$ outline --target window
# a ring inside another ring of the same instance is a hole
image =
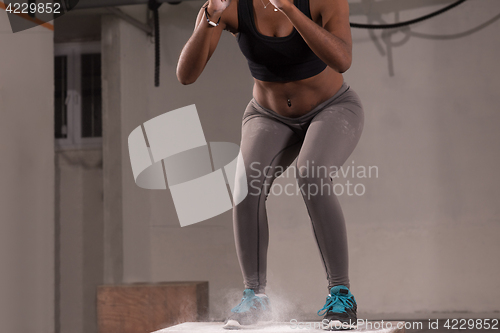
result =
[[[91,148],[100,147],[102,142],[102,100],[101,77],[101,60],[100,43],[69,43],[55,45],[54,75],[55,81],[55,138],[56,148],[62,149],[69,148]]]

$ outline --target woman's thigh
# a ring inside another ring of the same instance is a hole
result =
[[[364,114],[362,106],[356,94],[340,102],[328,106],[313,118],[305,136],[304,141],[297,160],[297,164],[299,173],[303,174],[308,168],[317,167],[327,167],[330,172],[330,169],[340,168],[351,154],[359,141],[364,125]]]
[[[241,151],[245,167],[249,191],[249,195],[256,195],[260,196],[261,192],[268,192],[275,178],[287,168],[294,160],[297,156],[301,146],[302,140],[285,124],[273,118],[262,116],[253,116],[243,120],[241,147]]]

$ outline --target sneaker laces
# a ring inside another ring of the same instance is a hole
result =
[[[253,290],[249,289],[245,289],[243,298],[239,304],[231,310],[231,312],[236,313],[243,313],[248,311],[251,309],[256,309],[257,311],[257,304],[260,304],[262,310],[267,310],[267,307],[264,301],[261,297],[259,297],[254,294]]]
[[[354,304],[350,297],[341,295],[333,295],[329,294],[327,297],[326,302],[322,309],[321,309],[316,313],[320,316],[321,316],[332,310],[334,306],[338,303],[341,303],[343,306],[343,310],[342,308],[341,312],[346,312],[346,308],[354,309],[353,308]],[[352,298],[354,298],[353,295]]]

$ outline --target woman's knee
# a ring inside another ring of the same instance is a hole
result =
[[[319,156],[315,156],[312,154],[303,154],[297,159],[296,168],[296,178],[302,181],[314,181],[318,179],[327,179],[331,178],[332,167],[326,159]],[[332,168],[335,169],[335,167]]]

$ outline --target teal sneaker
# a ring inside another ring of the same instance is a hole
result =
[[[354,297],[347,287],[340,285],[331,288],[330,293],[326,298],[326,302],[322,309],[319,310],[317,314],[324,317],[322,321],[324,329],[333,330],[357,329],[357,304]]]
[[[271,310],[269,298],[265,295],[257,296],[252,289],[245,289],[243,293],[243,297],[240,303],[235,308],[231,309],[231,313],[224,325],[223,328],[228,329],[240,329],[242,325],[251,325],[261,321],[271,320]]]

